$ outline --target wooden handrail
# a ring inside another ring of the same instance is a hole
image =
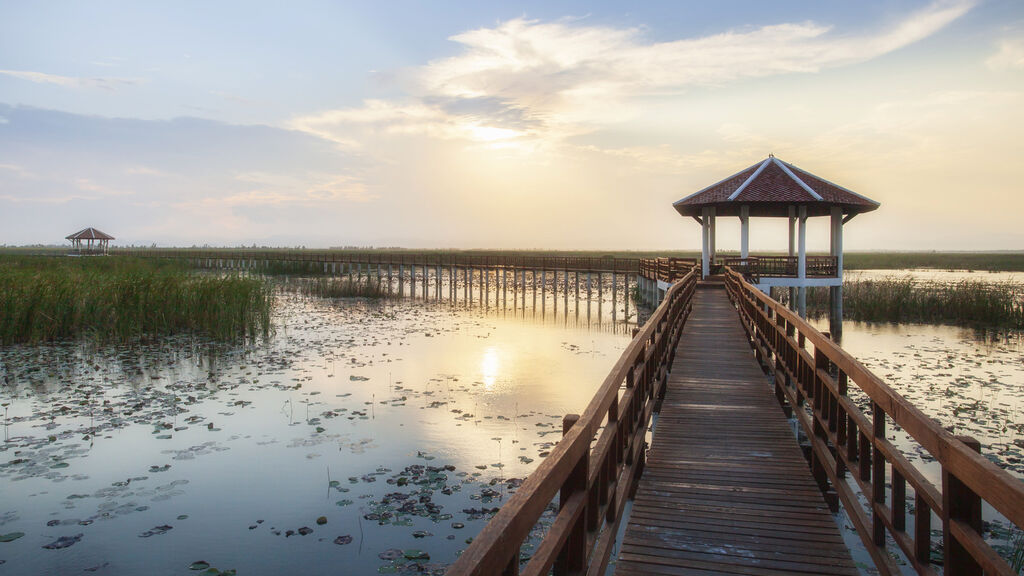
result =
[[[673,258],[647,258],[639,260],[639,274],[646,278],[660,280],[668,283],[672,283],[682,278],[696,267],[697,263],[695,259]]]
[[[555,494],[559,493],[559,513],[522,573],[545,576],[553,566],[556,575],[572,573],[602,575],[607,567],[625,503],[643,468],[645,456],[645,438],[651,416],[664,392],[676,345],[691,309],[698,274],[692,270],[668,289],[662,303],[626,348],[582,414],[567,416],[563,423],[563,438],[510,499],[494,516],[446,573],[452,576],[519,574],[519,549]]]
[[[955,437],[828,338],[783,305],[758,290],[734,269],[726,268],[726,289],[737,308],[759,361],[774,374],[775,394],[784,408],[798,420],[812,446],[811,467],[821,489],[837,495],[882,575],[900,573],[887,549],[887,533],[919,574],[936,574],[931,565],[931,514],[935,514],[942,522],[945,576],[988,574],[1011,575],[1015,573],[982,538],[981,509],[983,500],[1019,528],[1024,528],[1024,483],[981,455],[979,443],[968,437]],[[885,437],[889,421],[903,430],[942,467],[941,486],[936,486]],[[847,395],[851,382],[870,398],[871,412],[865,415]],[[914,490],[913,526],[907,529],[907,484]],[[864,507],[847,479],[851,479],[869,504]],[[891,486],[887,489],[887,470]]]

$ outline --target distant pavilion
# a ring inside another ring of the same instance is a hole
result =
[[[693,217],[702,227],[702,270],[705,277],[716,271],[716,267],[724,264],[743,271],[758,288],[767,293],[774,285],[798,290],[796,301],[791,298],[802,316],[806,316],[806,287],[811,286],[830,286],[833,305],[833,315],[841,313],[843,269],[843,225],[859,214],[875,210],[881,205],[877,202],[769,155],[766,159],[674,203],[674,207],[681,215]],[[749,256],[749,219],[753,217],[780,217],[789,219],[789,256]],[[720,261],[716,259],[716,220],[718,216],[738,217],[741,224],[740,257]],[[831,220],[829,256],[808,257],[806,250],[806,219],[813,216],[829,216]]]
[[[115,238],[103,232],[91,227],[90,227],[65,237],[72,242],[72,248],[79,254],[107,254],[109,245],[109,241],[116,239]]]

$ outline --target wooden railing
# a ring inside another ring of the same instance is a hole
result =
[[[691,309],[697,274],[691,272],[669,289],[663,302],[628,346],[581,416],[568,415],[563,419],[563,438],[507,503],[501,508],[447,572],[449,576],[520,574],[520,548],[545,509],[558,493],[559,513],[521,573],[534,576],[547,575],[553,566],[555,575],[572,574],[603,575],[607,567],[626,500],[631,496],[645,462],[645,438],[651,416],[664,392],[677,343]]]
[[[757,356],[767,370],[774,370],[775,394],[788,413],[794,415],[811,443],[811,469],[822,491],[838,497],[881,574],[900,574],[900,570],[887,548],[887,534],[918,574],[938,574],[931,562],[931,535],[933,515],[941,522],[944,575],[1016,574],[982,537],[981,505],[984,501],[1019,528],[1024,527],[1024,483],[982,456],[976,440],[952,435],[825,336],[782,305],[759,291],[733,269],[727,269],[726,288],[739,313]],[[924,473],[911,463],[886,435],[893,425],[905,432],[920,448],[941,465],[941,486],[929,481]],[[858,387],[870,400],[870,413],[862,412],[848,394],[851,385]],[[860,504],[854,485],[868,504]]]
[[[729,257],[722,260],[723,264],[748,278],[757,280],[761,277],[797,277],[799,258],[795,256],[751,256],[747,258]],[[805,267],[806,277],[836,277],[838,272],[838,259],[834,256],[807,256]]]
[[[696,267],[697,261],[693,259],[673,258],[655,258],[651,259],[641,259],[639,262],[639,274],[646,278],[659,280],[670,283],[682,278]]]
[[[638,273],[640,260],[636,258],[539,256],[510,254],[479,254],[433,253],[331,250],[256,250],[240,249],[234,250],[194,248],[190,249],[110,248],[110,253],[142,257],[212,259],[255,261],[278,261],[398,265],[474,267],[545,270],[559,270],[599,272]]]

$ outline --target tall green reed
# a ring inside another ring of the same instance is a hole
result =
[[[80,258],[0,256],[0,343],[40,342],[82,336],[102,341],[118,341],[183,332],[199,332],[220,340],[255,337],[269,333],[274,291],[265,280],[238,275],[195,274],[179,263],[119,257]]]

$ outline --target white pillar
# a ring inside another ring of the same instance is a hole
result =
[[[702,277],[706,278],[708,276],[709,264],[709,254],[710,250],[709,239],[709,224],[710,220],[708,208],[702,208]]]
[[[795,232],[796,212],[796,208],[793,206],[789,206],[789,217],[788,228],[789,234],[788,255],[791,257],[795,255],[795,244],[796,236]]]
[[[716,207],[710,207],[710,237],[709,241],[710,249],[710,259],[712,264],[714,264],[716,255]]]
[[[741,225],[741,245],[740,256],[744,259],[748,258],[749,248],[749,206],[745,205],[741,207],[740,215]]]
[[[842,209],[837,206],[833,206],[831,213],[832,232],[831,237],[831,255],[837,258],[837,277],[842,278],[843,274],[843,218]]]
[[[806,228],[807,214],[806,206],[800,206],[799,209],[798,225],[799,229],[798,247],[799,251],[798,256],[798,277],[802,280],[806,278]]]

